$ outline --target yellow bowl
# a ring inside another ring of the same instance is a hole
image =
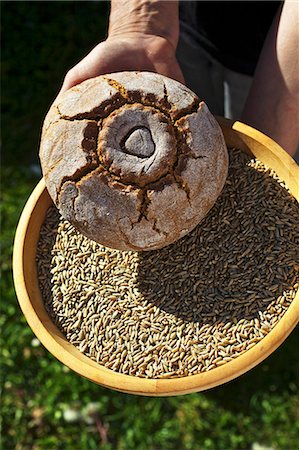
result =
[[[13,268],[15,288],[21,308],[32,330],[44,346],[61,362],[82,376],[98,384],[120,391],[135,394],[153,396],[166,396],[184,394],[208,389],[224,383],[237,377],[254,367],[272,353],[288,336],[299,321],[299,290],[287,311],[272,331],[253,347],[241,355],[221,366],[200,374],[172,379],[148,379],[117,373],[95,362],[80,352],[74,345],[70,344],[54,324],[45,309],[38,283],[37,269],[35,260],[40,231],[47,211],[52,202],[42,179],[35,188],[27,202],[20,218],[15,237],[13,257]],[[254,129],[240,122],[234,122],[227,119],[217,118],[222,128],[227,145],[236,147],[254,156],[276,171],[280,178],[285,181],[293,196],[299,201],[299,167],[283,149],[271,139]]]

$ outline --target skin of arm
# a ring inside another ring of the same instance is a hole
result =
[[[145,70],[159,73],[184,83],[184,78],[176,59],[175,52],[179,35],[178,0],[169,1],[153,0],[111,0],[111,6],[108,35],[107,39],[99,44],[81,61],[66,74],[60,93],[85,80],[102,74],[128,70]],[[241,120],[258,129],[271,137],[283,147],[291,156],[295,154],[299,140],[299,66],[298,62],[299,54],[299,10],[298,0],[286,0],[273,23],[263,47],[250,92],[248,96]]]
[[[278,143],[292,156],[296,153],[299,142],[299,4],[297,0],[286,0],[276,17],[269,32],[263,47],[255,73],[253,83],[247,99],[241,120],[256,128],[272,138]]]
[[[85,80],[102,74],[128,70],[145,70],[159,73],[184,83],[184,79],[175,55],[179,34],[178,0],[171,1],[151,0],[112,0],[110,14],[108,35],[107,39],[99,44],[81,61],[66,74],[60,93]]]

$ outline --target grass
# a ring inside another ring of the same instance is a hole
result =
[[[47,449],[80,450],[90,449],[117,450],[204,450],[267,448],[293,450],[299,446],[298,328],[274,354],[257,367],[233,382],[206,392],[171,398],[148,398],[119,393],[98,386],[80,377],[58,362],[36,339],[20,311],[13,287],[11,268],[11,256],[15,227],[26,200],[39,178],[31,168],[38,163],[37,155],[41,123],[44,116],[60,85],[67,70],[89,51],[105,34],[107,4],[103,2],[3,2],[2,7],[2,27],[5,38],[2,48],[2,132],[4,153],[2,157],[1,208],[2,221],[1,238],[1,370],[2,399],[1,404],[2,430],[2,449],[31,450]]]

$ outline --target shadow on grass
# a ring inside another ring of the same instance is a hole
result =
[[[233,412],[246,414],[254,407],[259,409],[260,405],[261,397],[268,395],[270,397],[275,394],[280,395],[291,395],[298,391],[298,377],[299,357],[298,350],[299,328],[297,327],[290,335],[282,345],[264,361],[247,373],[228,383],[205,392],[206,397],[217,402],[220,406]]]

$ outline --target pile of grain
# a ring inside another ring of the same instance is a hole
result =
[[[272,330],[292,302],[299,285],[299,209],[296,201],[276,175],[259,162],[234,149],[230,151],[229,175],[221,196],[204,221],[188,235],[174,244],[158,251],[137,253],[119,251],[104,247],[84,237],[59,215],[55,207],[49,209],[40,234],[37,256],[39,282],[46,308],[55,323],[70,342],[91,359],[115,371],[140,377],[159,378],[181,377],[210,370],[235,358],[251,348]]]

